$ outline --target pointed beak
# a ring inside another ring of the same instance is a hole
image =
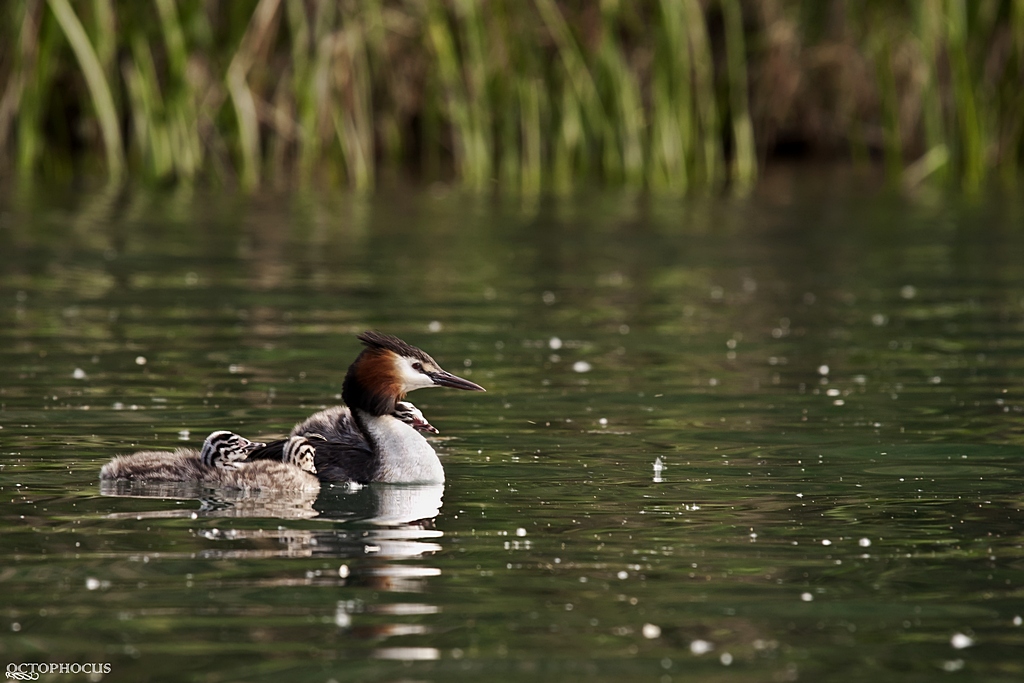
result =
[[[424,419],[425,420],[415,420],[412,425],[416,430],[420,431],[434,434],[438,434],[439,430],[432,425]]]
[[[465,390],[486,392],[484,388],[468,380],[456,376],[443,370],[436,371],[428,374],[436,385]]]
[[[244,449],[247,454],[262,448],[266,446],[266,444],[262,442],[250,442]]]

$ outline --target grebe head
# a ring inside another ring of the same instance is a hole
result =
[[[204,441],[200,456],[202,463],[208,466],[222,468],[231,468],[236,467],[238,462],[245,459],[251,451],[264,446],[266,444],[251,441],[232,432],[224,430],[219,430],[210,434]]]
[[[438,434],[439,432],[434,426],[429,423],[423,414],[416,406],[409,402],[403,401],[396,402],[396,407],[392,414],[393,416],[411,426],[416,430],[429,433]]]
[[[315,448],[308,438],[304,436],[291,436],[284,445],[283,450],[282,462],[293,465],[311,474],[316,474],[317,472],[315,465]]]
[[[404,398],[407,393],[417,389],[440,386],[476,391],[485,391],[483,387],[445,371],[425,352],[393,336],[369,330],[357,337],[366,347],[349,368],[343,386],[343,398],[350,407],[357,408],[378,416],[386,415],[394,411],[396,403]]]

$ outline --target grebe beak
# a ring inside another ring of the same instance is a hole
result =
[[[426,373],[436,385],[465,390],[486,392],[484,388],[468,380],[456,376],[443,370]]]

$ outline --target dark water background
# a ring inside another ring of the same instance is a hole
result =
[[[445,190],[394,190],[372,197],[269,193],[251,198],[210,191],[165,193],[36,189],[4,194],[0,210],[0,662],[105,662],[112,681],[453,681],[457,680],[842,681],[1024,681],[1024,458],[1024,208],[1017,198],[900,197],[836,177],[793,174],[769,180],[753,198],[672,200],[598,193],[563,199],[494,199]],[[336,403],[345,369],[359,349],[354,334],[372,327],[398,335],[430,352],[445,368],[487,386],[486,395],[440,390],[411,394],[436,427],[449,481],[434,521],[409,523],[418,511],[438,508],[439,490],[325,487],[316,500],[211,493],[200,500],[169,489],[102,496],[97,471],[115,453],[198,444],[211,429],[229,428],[249,436],[277,434],[321,406]],[[86,675],[56,674],[43,680],[84,680]]]

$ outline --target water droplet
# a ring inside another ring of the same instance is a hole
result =
[[[145,357],[140,355],[136,357],[135,362],[137,365],[142,366],[146,365],[147,361]]]
[[[661,628],[654,624],[649,623],[645,623],[642,628],[642,634],[644,638],[650,639],[654,639],[660,637],[661,633]]]
[[[72,374],[73,379],[79,380],[83,380],[87,378],[85,371],[80,368],[75,368]]]
[[[962,633],[956,633],[951,637],[950,644],[956,649],[964,649],[972,646],[976,643],[972,638]]]
[[[580,373],[584,373],[588,372],[593,368],[589,362],[580,360],[574,363],[572,367],[575,372]]]
[[[814,597],[810,592],[805,592],[801,594],[800,599],[805,602],[808,602],[813,601]]]
[[[702,655],[714,649],[713,643],[699,639],[691,642],[690,647],[691,652],[696,655]]]

